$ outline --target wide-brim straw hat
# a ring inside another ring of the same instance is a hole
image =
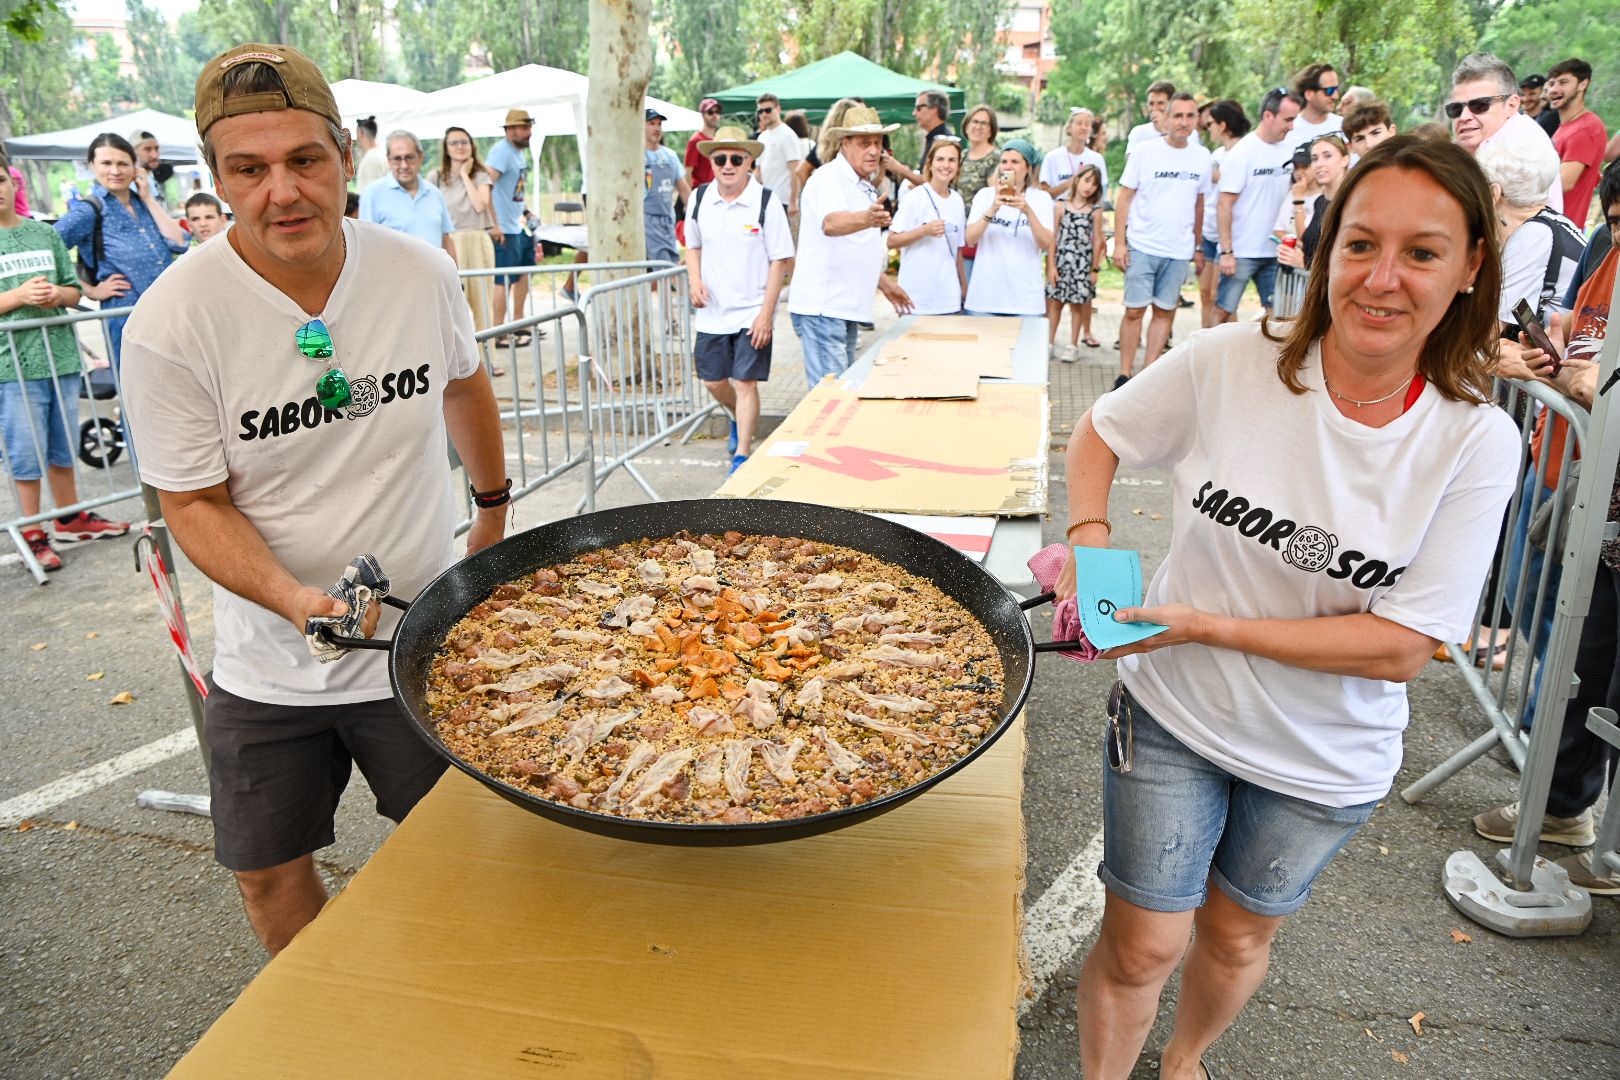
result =
[[[716,151],[724,149],[735,149],[740,150],[757,159],[763,151],[763,142],[748,138],[745,129],[734,126],[727,126],[718,129],[713,140],[700,140],[698,144],[698,152],[706,158]]]
[[[843,124],[830,130],[831,139],[840,140],[855,135],[888,134],[899,129],[899,123],[884,125],[877,110],[867,106],[853,106],[845,114]]]
[[[507,127],[527,124],[532,125],[534,121],[526,109],[513,107],[509,110],[503,122],[503,127]]]

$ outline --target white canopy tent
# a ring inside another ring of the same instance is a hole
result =
[[[377,117],[380,128],[389,125],[396,113],[419,104],[429,96],[424,92],[396,84],[355,79],[344,79],[330,85],[338,106],[340,115],[352,132],[354,121],[371,116]]]
[[[193,163],[201,160],[195,124],[191,120],[150,109],[141,109],[75,128],[8,139],[3,145],[10,160],[59,160],[84,161],[90,142],[102,132],[112,132],[126,138],[136,131],[149,131],[159,140],[163,160],[172,163]]]

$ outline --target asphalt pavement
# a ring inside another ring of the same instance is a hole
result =
[[[1592,926],[1580,937],[1516,941],[1469,923],[1448,905],[1440,888],[1442,862],[1454,850],[1494,851],[1468,827],[1470,814],[1515,798],[1518,778],[1503,755],[1493,753],[1413,807],[1392,795],[1319,879],[1312,899],[1277,938],[1271,971],[1247,1009],[1209,1055],[1214,1077],[1487,1078],[1620,1077],[1620,910],[1613,899],[1597,898]],[[201,757],[175,740],[124,762],[127,775],[81,777],[65,798],[0,829],[0,1076],[121,1078],[161,1076],[227,1007],[265,961],[242,915],[230,875],[213,863],[208,820],[136,807],[140,790],[206,791]],[[66,569],[37,587],[14,561],[0,566],[6,627],[1,641],[0,806],[175,735],[190,726],[175,662],[147,580],[135,571],[128,540],[69,548]],[[1075,948],[1033,965],[1037,990],[1022,1014],[1017,1080],[1077,1078],[1074,984],[1099,913],[1093,868],[1100,817],[1102,705],[1113,676],[1111,664],[1084,665],[1043,656],[1024,722],[1028,741],[1025,800],[1028,841],[1026,910],[1040,916],[1040,957],[1057,941]],[[1469,742],[1485,725],[1458,675],[1436,662],[1410,686],[1413,718],[1397,789]],[[1146,573],[1162,559],[1169,541],[1170,490],[1161,473],[1126,472],[1116,481],[1114,543],[1141,551]],[[703,438],[648,451],[638,468],[663,498],[705,497],[726,474],[723,440]],[[340,808],[337,843],[318,856],[331,888],[339,890],[388,835],[358,775]],[[1053,365],[1054,415],[1071,414],[1110,381],[1118,357],[1104,346],[1073,365]],[[536,493],[518,509],[519,527],[570,514],[581,487],[571,475]],[[182,560],[182,588],[198,653],[205,663],[213,644],[207,584]],[[1154,1053],[1167,1039],[1177,989],[1172,981],[1135,1078],[1154,1077]],[[599,507],[643,501],[646,496],[620,472],[599,493]],[[1062,454],[1053,449],[1053,507],[1061,507]],[[1100,312],[1096,333],[1112,340],[1114,319]],[[1047,542],[1060,540],[1063,521],[1045,522]]]

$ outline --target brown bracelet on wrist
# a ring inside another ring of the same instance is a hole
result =
[[[1111,523],[1106,517],[1085,517],[1077,520],[1070,525],[1064,534],[1067,540],[1076,529],[1086,525],[1097,524],[1103,525],[1110,535],[1112,530]]]
[[[487,492],[480,492],[474,489],[469,484],[469,491],[474,505],[481,509],[492,509],[505,505],[511,501],[510,491],[512,486],[512,480],[508,477],[501,488]]]

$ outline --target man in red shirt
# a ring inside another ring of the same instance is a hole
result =
[[[1558,111],[1561,120],[1552,140],[1561,162],[1561,182],[1564,193],[1564,214],[1584,232],[1592,195],[1599,181],[1607,134],[1602,120],[1586,107],[1586,95],[1592,76],[1592,66],[1583,60],[1572,58],[1555,65],[1549,71],[1544,93],[1548,103]]]
[[[698,143],[715,138],[718,122],[722,114],[722,107],[716,99],[706,98],[700,102],[699,109],[703,122],[703,127],[689,138],[684,155],[687,182],[690,189],[695,190],[700,184],[713,182],[714,172],[710,159],[698,151]]]

